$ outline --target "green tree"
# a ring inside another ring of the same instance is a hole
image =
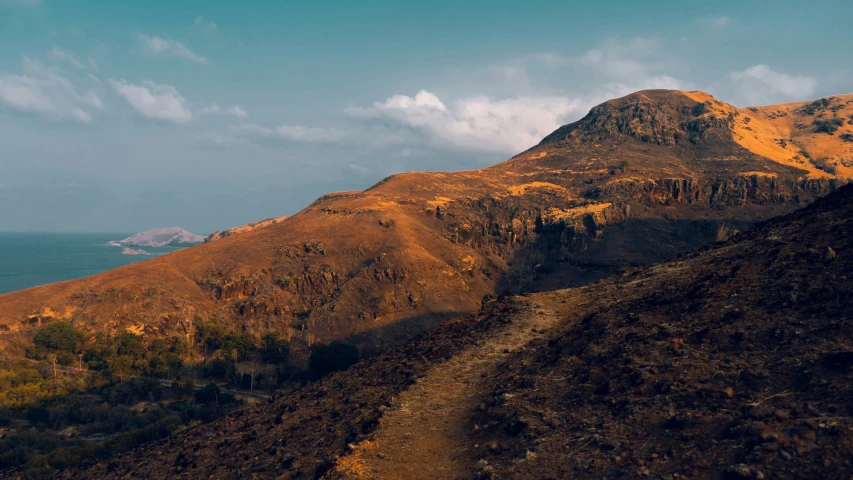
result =
[[[78,353],[82,346],[85,339],[83,332],[79,330],[66,321],[59,321],[48,325],[42,328],[35,337],[35,344],[39,347],[51,351],[56,351],[74,353]]]
[[[108,367],[112,376],[117,376],[123,382],[124,377],[132,374],[132,370],[134,362],[133,358],[127,355],[118,355],[120,356],[110,357],[107,361]]]
[[[245,332],[226,335],[223,339],[222,352],[227,356],[232,356],[235,351],[237,354],[237,358],[245,358],[256,348],[254,339]]]
[[[281,332],[270,332],[262,337],[260,351],[262,360],[268,364],[280,364],[286,362],[290,352],[290,343],[281,338]]]
[[[117,337],[117,341],[118,347],[116,352],[120,355],[125,355],[134,358],[139,358],[144,356],[146,351],[140,336],[130,332],[125,332]]]

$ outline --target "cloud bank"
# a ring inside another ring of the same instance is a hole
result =
[[[140,34],[138,40],[144,52],[155,55],[162,56],[170,56],[189,60],[199,64],[210,64],[209,60],[205,57],[197,55],[180,42],[159,37]]]
[[[525,97],[496,100],[485,96],[463,98],[447,106],[432,92],[423,89],[414,96],[395,95],[368,108],[351,108],[346,111],[352,117],[365,120],[385,120],[422,132],[436,142],[445,142],[460,148],[510,153],[516,153],[535,145],[546,135],[562,125],[567,115],[577,112],[583,106],[580,102],[560,97]]]
[[[759,64],[740,71],[731,72],[729,76],[739,94],[750,104],[764,104],[772,102],[780,96],[790,100],[800,100],[808,98],[815,93],[818,83],[816,77],[789,74],[775,71],[767,65]]]
[[[240,118],[244,118],[248,116],[248,114],[243,108],[238,105],[233,105],[229,107],[222,108],[215,103],[209,106],[202,109],[201,112],[203,114],[222,115],[232,115]]]
[[[102,101],[95,91],[83,87],[62,75],[61,70],[48,67],[36,60],[24,56],[22,74],[0,74],[0,105],[19,112],[35,114],[51,119],[76,121],[82,123],[89,123],[92,119],[91,109],[104,109]]]
[[[175,124],[185,124],[191,121],[193,116],[185,98],[178,92],[176,88],[168,85],[161,85],[147,80],[141,85],[131,84],[122,79],[118,81],[110,79],[109,83],[119,95],[123,97],[132,108],[142,117]]]

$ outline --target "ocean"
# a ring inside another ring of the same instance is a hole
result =
[[[45,284],[88,276],[178,250],[180,247],[142,247],[149,255],[120,255],[121,247],[107,245],[107,241],[124,239],[133,233],[0,233],[0,294]]]

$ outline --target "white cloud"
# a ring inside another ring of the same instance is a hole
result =
[[[349,108],[346,113],[356,118],[389,120],[424,133],[434,141],[468,149],[516,153],[537,144],[542,138],[563,124],[569,114],[576,113],[585,106],[583,102],[562,97],[524,97],[496,100],[483,96],[461,99],[448,107],[434,94],[424,89],[414,96],[395,95],[382,102],[376,102],[371,108]]]
[[[143,85],[130,84],[124,80],[117,81],[110,79],[109,83],[128,103],[141,117],[177,124],[185,124],[192,120],[192,113],[187,104],[187,100],[172,86],[157,84],[146,80]]]
[[[269,128],[261,125],[248,124],[231,127],[233,131],[239,134],[266,138],[281,139],[295,142],[318,143],[331,143],[338,142],[347,137],[347,133],[340,130],[328,128],[316,128],[301,126],[290,126],[284,125],[273,128]]]
[[[664,54],[662,44],[657,40],[639,37],[626,41],[608,40],[600,46],[590,50],[572,61],[576,66],[589,69],[598,76],[611,82],[641,82],[649,78],[663,74],[666,69],[671,66],[668,56]]]
[[[17,111],[36,114],[49,118],[74,120],[83,123],[89,123],[92,118],[89,108],[103,109],[103,104],[97,93],[92,90],[84,91],[62,75],[59,69],[47,67],[38,61],[25,57],[23,61],[23,74],[0,74],[0,104]]]
[[[54,46],[52,50],[48,52],[48,55],[52,60],[57,61],[65,62],[78,69],[90,69],[97,70],[98,66],[94,59],[89,56],[86,62],[81,61],[74,56],[73,54],[58,47]]]
[[[229,107],[222,108],[218,105],[214,103],[209,106],[202,109],[200,113],[204,114],[223,115],[221,114],[232,115],[240,118],[244,118],[248,116],[247,112],[243,108],[238,105],[233,105]]]
[[[721,29],[726,27],[731,23],[731,18],[727,16],[722,15],[720,16],[715,16],[707,17],[703,20],[711,27]]]
[[[590,50],[571,56],[548,53],[529,54],[504,63],[474,70],[470,73],[457,72],[453,80],[454,89],[464,88],[481,94],[475,95],[457,95],[449,100],[423,89],[414,96],[395,95],[366,108],[349,108],[344,111],[353,118],[376,127],[368,134],[384,131],[400,137],[400,132],[408,133],[405,140],[415,145],[426,138],[433,148],[437,145],[466,149],[514,154],[529,148],[561,126],[579,118],[593,106],[610,99],[646,89],[686,89],[694,86],[677,77],[679,62],[666,52],[662,43],[656,40],[638,37],[626,40],[608,40]]]
[[[197,16],[194,22],[195,25],[203,30],[206,35],[211,35],[215,34],[218,29],[217,23],[207,20],[201,16]]]
[[[141,34],[137,39],[145,52],[156,55],[172,56],[187,59],[200,64],[210,64],[209,60],[202,56],[197,55],[187,47],[181,43],[173,40],[165,39],[160,37]]]
[[[800,99],[807,98],[815,92],[819,81],[814,77],[788,74],[775,71],[767,65],[759,64],[740,71],[730,72],[729,77],[734,84],[737,93],[750,104],[759,104],[781,100]]]

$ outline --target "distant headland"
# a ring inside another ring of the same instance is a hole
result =
[[[202,235],[198,235],[179,227],[167,227],[150,229],[118,241],[110,241],[108,244],[123,247],[158,247],[171,246],[180,247],[189,246],[204,242],[206,237]]]

